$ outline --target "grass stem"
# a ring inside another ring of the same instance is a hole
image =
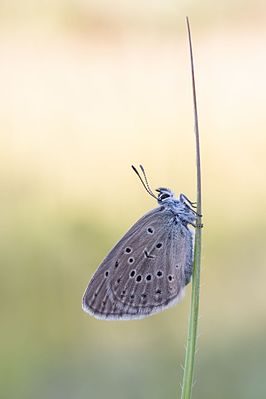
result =
[[[201,217],[197,215],[197,225],[195,234],[194,257],[192,280],[192,289],[190,310],[185,360],[182,388],[181,399],[190,399],[192,394],[196,346],[198,323],[199,306],[200,290],[200,273],[201,251]],[[202,211],[201,200],[201,172],[200,149],[199,129],[198,122],[197,102],[196,93],[193,56],[191,35],[189,21],[188,16],[186,19],[189,43],[192,83],[194,118],[194,124],[196,148],[197,187],[197,212],[200,216]]]

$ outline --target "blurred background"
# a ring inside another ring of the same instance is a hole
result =
[[[196,199],[195,183],[196,179],[191,82],[185,16],[189,14],[193,39],[201,133],[204,224],[200,321],[194,395],[199,399],[266,398],[266,290],[265,213],[266,190],[265,129],[266,79],[266,4],[261,0],[216,2],[202,1],[70,0],[22,1],[0,1],[0,200],[1,212],[0,235],[0,304],[1,310],[0,347],[0,396],[6,399],[77,398],[176,398],[180,391],[190,296],[190,286],[181,305],[142,321],[114,322],[98,321],[81,311],[81,298],[92,273],[112,246],[139,217],[157,204],[149,197],[132,171],[129,165],[142,163],[145,167],[152,187],[169,186],[178,194],[182,192],[192,199]]]

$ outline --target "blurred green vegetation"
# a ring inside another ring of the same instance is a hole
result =
[[[243,3],[236,2],[212,3],[135,2],[125,1],[122,6],[111,2],[37,2],[1,2],[0,69],[0,205],[1,213],[0,236],[0,307],[1,311],[0,348],[0,396],[6,399],[57,398],[149,398],[176,397],[182,375],[190,286],[182,304],[143,321],[109,322],[95,320],[81,311],[81,297],[92,274],[106,253],[136,219],[156,205],[146,194],[130,169],[131,163],[144,163],[152,188],[166,185],[195,199],[195,160],[191,89],[184,16],[190,14],[194,41],[202,145],[204,233],[200,333],[196,372],[195,397],[207,399],[264,399],[266,394],[265,370],[266,366],[266,306],[265,199],[265,117],[266,85],[262,77],[265,71],[265,4],[259,1]]]

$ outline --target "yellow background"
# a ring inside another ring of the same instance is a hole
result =
[[[190,16],[193,39],[201,133],[204,229],[203,235],[201,305],[194,396],[199,399],[262,399],[266,397],[266,292],[265,211],[266,189],[266,118],[265,114],[266,96],[266,7],[263,1],[244,2],[150,1],[22,1],[0,2],[0,305],[1,309],[0,346],[0,397],[14,399],[177,398],[181,379],[190,295],[190,286],[181,305],[142,321],[108,322],[95,320],[81,311],[81,297],[92,274],[111,247],[136,220],[157,204],[145,192],[129,165],[144,164],[152,187],[169,186],[178,194],[183,191],[190,199],[195,199],[195,157],[191,84],[185,16]]]

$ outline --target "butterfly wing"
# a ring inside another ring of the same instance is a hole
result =
[[[110,252],[101,264],[92,278],[85,292],[83,299],[83,309],[98,318],[107,319],[139,319],[160,311],[174,304],[180,300],[183,294],[184,288],[191,276],[192,254],[192,232],[180,222],[172,212],[161,206],[144,215],[125,235]]]

